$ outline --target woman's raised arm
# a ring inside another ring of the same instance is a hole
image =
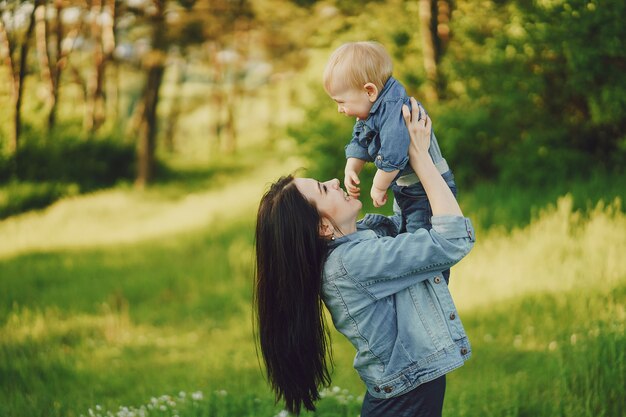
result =
[[[408,129],[411,140],[409,147],[409,157],[411,166],[421,181],[429,200],[432,210],[434,216],[448,215],[463,216],[459,205],[447,184],[435,166],[428,152],[430,141],[432,127],[430,118],[426,114],[424,109],[419,106],[416,100],[412,96],[411,101],[412,111],[409,111],[408,106],[403,106],[403,116]],[[425,115],[421,120],[418,120],[420,112]]]

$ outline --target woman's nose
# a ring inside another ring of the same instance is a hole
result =
[[[340,184],[339,180],[335,178],[336,179],[329,180],[324,183],[331,188],[338,189]]]

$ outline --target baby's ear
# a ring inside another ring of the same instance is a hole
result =
[[[364,85],[364,89],[368,96],[369,101],[373,103],[374,102],[375,102],[378,96],[379,91],[375,84],[374,84],[370,82]]]

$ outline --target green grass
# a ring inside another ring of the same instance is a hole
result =
[[[102,204],[125,190],[68,201],[54,210],[0,222],[0,231],[13,231],[22,240],[34,242],[51,223],[66,218],[66,227],[54,226],[55,243],[41,249],[33,242],[15,253],[8,244],[0,245],[0,388],[0,416],[74,416],[94,414],[137,415],[143,407],[150,416],[278,416],[282,407],[274,404],[257,359],[251,328],[251,291],[253,212],[257,196],[246,195],[245,187],[231,195],[244,206],[236,217],[186,227],[186,218],[208,208],[202,202],[156,220],[149,239],[99,241],[98,245],[75,247],[67,243],[80,238],[80,229],[93,241],[99,238],[89,230],[89,222],[102,223],[113,229],[124,228],[139,236],[147,230],[137,225],[147,204],[157,213],[164,204],[184,204],[184,195],[174,191],[159,197],[158,188],[135,196],[131,205]],[[626,259],[626,217],[618,204],[596,206],[583,215],[574,209],[574,197],[566,197],[553,207],[540,211],[528,225],[508,230],[503,228],[479,229],[476,249],[452,271],[451,287],[474,350],[473,358],[462,368],[450,374],[444,412],[448,416],[618,416],[626,413],[626,336]],[[351,366],[354,351],[339,334],[332,332],[336,366],[331,388],[320,403],[317,416],[357,416],[364,388]],[[137,212],[131,223],[114,223],[121,212]],[[192,400],[189,396],[202,391],[202,399]],[[178,189],[183,183],[162,186]],[[81,226],[72,231],[73,222]]]
[[[612,201],[617,198],[626,203],[626,171],[622,172],[611,173],[596,171],[591,177],[583,179],[572,179],[568,181],[559,181],[547,183],[542,187],[522,187],[515,184],[493,183],[487,183],[479,184],[467,193],[461,183],[459,199],[464,209],[471,214],[475,222],[485,228],[498,227],[504,226],[509,229],[528,225],[532,219],[537,217],[541,209],[554,202],[560,197],[568,193],[573,198],[573,209],[585,212],[591,210],[601,201]],[[626,210],[626,204],[621,209]]]

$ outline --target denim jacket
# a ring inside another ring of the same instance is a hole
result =
[[[388,217],[371,213],[358,223],[357,232],[339,238],[331,242],[323,274],[322,298],[338,331],[347,337],[357,350],[354,365],[371,395],[377,398],[389,398],[403,394],[421,384],[439,377],[462,365],[471,353],[469,343],[446,283],[441,272],[457,263],[470,251],[474,243],[474,232],[470,219],[458,216],[433,216],[431,230],[420,229],[413,233],[398,233],[400,215]]]
[[[379,96],[372,106],[368,118],[364,120],[358,120],[354,127],[351,140],[345,148],[346,158],[354,157],[369,162],[374,162],[377,168],[387,172],[400,170],[397,177],[406,175],[413,172],[408,161],[408,153],[410,138],[402,113],[402,107],[405,103],[411,109],[410,100],[402,84],[391,76],[385,84]],[[448,170],[437,141],[433,131],[431,135],[431,141],[429,152],[434,163],[442,174]]]

